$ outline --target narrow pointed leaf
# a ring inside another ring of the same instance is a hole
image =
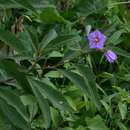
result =
[[[42,49],[46,47],[51,41],[57,37],[57,34],[55,30],[53,29],[51,30],[45,35],[40,44],[40,46]]]
[[[39,80],[32,79],[30,78],[29,80],[32,87],[33,87],[33,86],[38,88],[42,95],[47,97],[52,103],[54,106],[62,110],[70,110],[70,107],[67,102],[63,96],[63,95],[53,88],[45,83]]]
[[[8,104],[6,101],[0,98],[0,105],[1,103],[0,107],[2,111],[2,113],[11,121],[9,122],[13,122],[11,123],[18,128],[20,128],[24,130],[30,130],[29,126],[29,122],[25,121],[23,117],[22,119],[22,117],[16,109]]]
[[[93,118],[87,120],[87,125],[90,130],[108,130],[108,129],[105,124],[102,118],[100,118],[102,117],[98,115]]]
[[[30,51],[30,48],[27,48],[25,44],[23,44],[18,38],[17,39],[15,35],[8,31],[2,30],[0,30],[0,40],[4,42],[6,44],[14,49],[19,53],[25,56],[29,56],[30,57],[31,56],[32,58],[32,55]]]
[[[24,0],[11,0],[11,1],[20,5],[26,9],[28,10],[32,10],[31,11],[36,13],[36,12],[35,8],[31,5],[32,4],[28,2],[30,1]]]
[[[0,60],[0,68],[4,70],[5,72],[6,70],[6,73],[13,77],[15,80],[16,78],[16,80],[24,90],[29,92],[30,90],[29,84],[26,78],[24,73],[19,70],[21,69],[22,71],[22,68],[12,60],[10,59],[2,59],[4,60]]]
[[[95,103],[99,104],[100,100],[99,102],[99,97],[97,88],[95,75],[93,73],[90,67],[86,65],[87,66],[81,65],[77,65],[76,67],[79,71],[87,85],[87,89],[89,92],[92,98],[95,102]]]
[[[119,102],[119,104],[118,105],[121,116],[121,117],[123,121],[126,117],[127,113],[127,104],[125,103]]]
[[[40,15],[41,22],[42,20],[43,22],[52,24],[55,23],[66,23],[66,21],[59,13],[55,6],[51,7],[49,6],[45,8],[44,8],[41,14]]]
[[[72,81],[75,85],[81,89],[85,95],[91,99],[91,100],[95,105],[98,109],[100,108],[98,99],[95,97],[93,90],[92,90],[90,85],[89,82],[84,80],[84,78],[77,74],[73,72],[69,72],[65,70],[59,70],[59,71]]]
[[[34,85],[31,84],[33,83],[30,83],[31,85],[32,90],[37,99],[38,102],[41,110],[42,112],[43,118],[45,123],[44,123],[46,128],[49,128],[51,119],[50,118],[50,111],[48,103],[46,100],[45,98],[44,100],[44,97],[41,93],[41,91],[39,91],[38,87]]]
[[[22,116],[24,120],[28,121],[29,119],[29,117],[26,110],[19,97],[12,92],[10,91],[12,90],[4,89],[1,87],[0,88],[0,98],[1,98],[6,101],[8,105],[9,105],[16,109],[17,112]]]

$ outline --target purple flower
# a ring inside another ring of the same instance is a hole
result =
[[[105,56],[108,61],[108,62],[113,63],[117,58],[117,56],[113,51],[109,50],[105,53]]]
[[[90,48],[101,49],[103,48],[106,40],[106,36],[99,31],[97,29],[96,31],[92,32],[88,35],[89,45]]]

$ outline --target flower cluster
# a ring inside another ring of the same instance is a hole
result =
[[[107,37],[99,31],[97,29],[96,31],[89,33],[88,38],[89,43],[89,47],[93,49],[103,49],[106,41]],[[111,50],[107,50],[107,52],[105,52],[105,56],[108,62],[112,63],[117,59],[117,55]]]

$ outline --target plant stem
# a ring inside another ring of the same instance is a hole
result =
[[[130,1],[126,1],[128,2],[116,2],[109,5],[112,6],[123,4],[130,4]]]

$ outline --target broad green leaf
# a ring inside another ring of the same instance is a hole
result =
[[[55,6],[53,7],[48,7],[44,8],[40,15],[40,17],[41,21],[42,21],[48,24],[59,23],[66,23],[67,22],[59,13]]]
[[[0,98],[0,105],[1,103],[0,107],[3,113],[10,121],[10,123],[11,121],[13,125],[24,130],[30,130],[29,125],[30,123],[24,120],[24,118],[22,118],[22,117],[16,109],[8,104],[8,102],[4,102],[6,101]]]
[[[62,78],[63,77],[61,73],[58,71],[50,71],[46,74],[45,75],[46,77],[53,78]]]
[[[26,26],[26,30],[28,34],[26,35],[29,35],[30,41],[32,41],[32,43],[33,47],[34,47],[38,50],[39,43],[39,39],[37,29],[36,28],[32,26],[28,26],[27,28]]]
[[[56,89],[56,86],[51,82],[49,78],[42,78],[42,82],[43,82],[48,85],[55,89]]]
[[[37,86],[32,84],[32,81],[29,80],[31,85],[30,85],[34,94],[36,97],[42,112],[43,117],[45,122],[45,127],[48,128],[50,127],[50,120],[51,122],[50,115],[50,111],[48,102],[47,102],[42,93],[43,92],[38,89],[39,85],[37,88]]]
[[[22,102],[28,109],[30,116],[31,121],[36,115],[38,112],[38,108],[37,101],[35,97],[36,96],[34,96],[30,94],[26,94],[28,95],[24,95],[20,96],[20,98]]]
[[[42,116],[38,116],[37,118],[32,121],[31,127],[33,130],[37,130],[35,129],[40,128],[42,130],[46,129],[45,128],[43,118]]]
[[[34,55],[32,54],[36,54],[37,50],[37,49],[31,38],[30,34],[29,33],[25,28],[24,31],[20,33],[19,34],[19,39],[23,44],[26,48],[27,50],[28,48],[28,53],[29,51],[32,56]]]
[[[112,47],[112,50],[118,55],[128,58],[130,58],[130,53],[129,53],[122,49],[117,47]]]
[[[65,96],[66,99],[72,108],[76,111],[77,111],[76,105],[74,101],[71,97],[67,96]]]
[[[54,108],[52,107],[50,108],[51,112],[52,126],[55,128],[57,128],[58,124],[60,121],[60,117],[59,112]]]
[[[48,59],[49,58],[62,57],[65,55],[57,51],[53,51],[48,55]]]
[[[89,15],[95,13],[100,13],[104,12],[108,5],[108,1],[106,0],[79,0],[79,3],[78,1],[76,7],[78,11],[85,15]]]
[[[4,60],[0,60],[0,68],[4,70],[5,72],[6,70],[6,73],[13,77],[13,78],[17,80],[18,84],[26,91],[29,92],[30,90],[29,84],[26,78],[24,73],[22,71],[21,73],[22,67],[15,63],[13,60],[9,59],[2,59]]]
[[[118,105],[121,116],[121,117],[123,121],[126,117],[127,113],[127,104],[125,103],[119,102],[119,104]]]
[[[16,130],[13,126],[11,122],[9,120],[4,114],[2,111],[1,107],[0,106],[0,113],[1,111],[0,116],[0,130]]]
[[[75,130],[85,130],[86,128],[84,126],[80,126]]]
[[[94,104],[97,104],[97,107],[100,103],[99,102],[99,95],[98,94],[96,82],[96,78],[91,69],[88,65],[84,66],[86,65],[77,65],[76,67],[79,71],[83,78],[86,84],[87,89],[89,93],[91,96],[92,101],[96,103]]]
[[[29,119],[29,117],[24,106],[21,101],[19,97],[16,95],[10,90],[2,88],[0,88],[0,98],[6,101],[8,105],[9,105],[16,109],[17,112],[22,116],[25,121],[28,121]]]
[[[11,0],[5,1],[6,0],[1,0],[0,3],[0,8],[4,9],[11,8],[19,8],[22,7],[17,4],[14,4]]]
[[[51,41],[57,37],[57,34],[55,30],[53,29],[49,31],[48,34],[45,35],[40,44],[40,48],[43,50]]]
[[[123,77],[123,80],[128,81],[130,81],[130,74],[124,74],[126,75],[123,75],[122,79]]]
[[[73,35],[62,35],[57,37],[53,40],[52,40],[48,46],[51,46],[60,45],[72,42],[78,42],[82,39],[81,38],[79,35],[75,35],[71,34]]]
[[[26,47],[26,45],[24,44],[17,38],[16,37],[14,34],[8,31],[2,30],[0,30],[0,40],[4,42],[4,43],[8,45],[14,49],[19,53],[23,55],[31,57],[30,56],[32,57],[32,53],[30,52],[30,48]]]
[[[87,93],[87,97],[89,95],[88,91],[86,89],[86,85],[84,81],[81,76],[73,72],[65,71],[67,70],[62,70],[60,69],[59,71],[72,81],[72,82],[84,92],[85,92],[86,95]]]
[[[120,129],[121,130],[128,130],[126,126],[124,126],[126,125],[121,122],[117,122],[117,124]]]
[[[91,86],[91,81],[89,81],[89,78],[93,77],[92,76],[91,74],[91,76],[87,78],[85,76],[85,80],[83,76],[80,76],[80,75],[73,72],[69,72],[65,70],[58,70],[62,73],[68,78],[78,87],[82,90],[84,94],[87,94],[85,95],[91,99],[91,100],[99,110],[100,107],[99,102],[99,100],[97,96],[97,92],[96,91],[91,88],[95,86]]]
[[[36,103],[36,99],[33,95],[29,94],[25,95],[20,96],[21,101],[22,101],[25,106],[29,105],[33,105],[31,104]]]
[[[102,105],[103,105],[106,110],[107,114],[108,112],[111,117],[112,115],[112,113],[110,105],[109,105],[103,100],[101,100]]]
[[[11,1],[20,5],[24,8],[28,10],[30,10],[35,13],[36,13],[36,11],[34,7],[33,7],[29,1],[25,0],[11,0]]]
[[[63,63],[64,61],[68,61],[73,59],[79,56],[81,54],[79,53],[81,52],[77,51],[70,50],[64,54],[64,58],[62,59]]]
[[[92,91],[95,91],[95,95],[97,95],[97,91],[96,82],[96,78],[90,67],[87,65],[76,65],[76,67],[86,82],[87,79],[90,85],[93,85],[90,87],[94,90]]]
[[[32,78],[29,78],[29,81],[31,86],[36,88],[40,91],[42,95],[47,97],[53,104],[54,106],[62,110],[66,110],[64,111],[69,110],[70,110],[70,107],[61,93],[56,90],[50,86],[43,82],[39,80],[36,80]]]
[[[113,34],[108,40],[108,44],[111,45],[117,45],[120,37],[123,32],[124,34],[124,30],[121,30],[117,31],[114,33]]]
[[[98,115],[93,118],[88,119],[86,120],[88,128],[91,130],[108,130],[108,129],[105,124],[102,118],[100,118],[102,117]]]
[[[43,50],[49,52],[53,50],[53,51],[56,50],[60,50],[58,49],[64,46],[68,46],[66,45],[70,46],[72,43],[78,43],[81,39],[81,37],[80,36],[76,34],[77,35],[73,34],[75,35],[65,35],[59,36],[54,39],[46,46],[46,50]]]
[[[33,8],[34,10],[34,8],[41,9],[44,7],[48,7],[49,6],[47,2],[46,4],[43,0],[35,1],[37,0],[30,0],[26,1],[23,3],[22,4],[23,1],[12,0],[4,1],[6,0],[1,0],[0,3],[0,8],[3,9],[12,9],[10,8],[16,9],[20,9],[24,8],[28,10],[30,10],[34,12]],[[42,5],[41,3],[42,1]]]

